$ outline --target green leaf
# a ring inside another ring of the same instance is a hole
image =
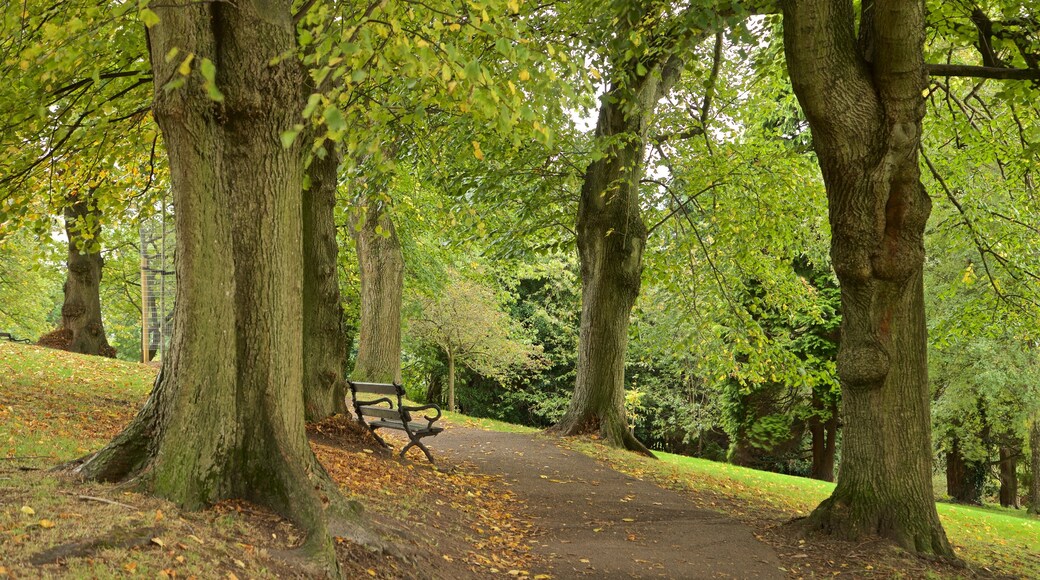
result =
[[[283,148],[288,149],[292,146],[296,138],[300,131],[294,127],[294,129],[283,131],[280,135],[280,140]]]
[[[148,29],[161,22],[157,14],[148,8],[144,8],[139,11],[139,18],[142,22]]]
[[[219,102],[223,102],[224,96],[217,87],[215,76],[216,72],[216,68],[213,62],[207,58],[203,58],[200,63],[200,71],[205,81],[204,85],[207,90],[208,95],[211,100]]]
[[[335,132],[344,131],[347,127],[346,121],[341,111],[336,106],[328,106],[323,113],[323,119],[330,132]]]

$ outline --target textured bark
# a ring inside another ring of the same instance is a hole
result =
[[[931,453],[923,285],[923,234],[931,203],[919,179],[918,155],[924,110],[922,92],[927,85],[923,56],[925,9],[923,1],[881,0],[862,2],[863,20],[857,40],[853,3],[824,0],[788,0],[783,3],[785,51],[792,84],[809,121],[827,192],[832,235],[831,260],[841,285],[842,325],[837,365],[842,387],[843,454],[835,492],[812,513],[807,523],[815,529],[849,539],[878,534],[910,550],[953,557],[952,551],[937,515],[931,485]]]
[[[324,158],[314,156],[308,169],[309,186],[303,193],[303,383],[306,420],[316,422],[338,413],[346,413],[346,389],[344,377],[348,346],[343,325],[343,313],[338,275],[338,248],[334,216],[340,156],[333,146],[327,144]]]
[[[999,502],[1002,507],[1012,507],[1016,509],[1020,508],[1018,494],[1017,465],[1018,451],[1007,447],[999,447],[999,478],[1000,482],[999,495]]]
[[[99,251],[90,252],[90,246],[99,241],[100,231],[97,215],[92,197],[88,194],[70,200],[64,211],[65,227],[68,240],[67,279],[64,285],[64,300],[62,308],[62,325],[69,335],[67,350],[83,354],[115,357],[115,351],[107,342],[101,313],[100,286],[104,261]],[[89,234],[86,239],[82,234]]]
[[[946,455],[946,469],[947,491],[954,502],[981,505],[982,499],[983,485],[989,470],[987,462],[968,461],[964,458],[960,450],[959,442],[955,437],[951,449]]]
[[[609,444],[653,456],[635,437],[628,423],[624,406],[624,369],[630,313],[640,290],[643,254],[648,231],[640,213],[639,185],[643,175],[646,130],[657,103],[668,91],[679,75],[681,63],[676,57],[655,64],[644,76],[630,75],[628,89],[615,85],[602,97],[596,131],[596,139],[606,145],[605,156],[589,165],[585,173],[577,215],[577,239],[581,266],[582,298],[576,385],[567,413],[552,430],[565,435],[597,433]]]
[[[369,197],[361,200],[364,211],[352,228],[357,250],[361,284],[360,329],[358,339],[358,351],[352,376],[354,380],[377,382],[401,382],[401,313],[404,264],[401,246],[393,223],[383,202]]]
[[[344,526],[334,534],[362,536],[353,507],[345,501],[312,454],[305,434],[302,386],[302,198],[303,160],[300,148],[283,149],[278,134],[296,123],[301,103],[299,70],[290,59],[278,58],[297,50],[288,0],[243,0],[235,3],[206,3],[155,8],[161,21],[148,30],[155,84],[153,111],[163,133],[169,159],[176,215],[178,293],[171,347],[148,402],[129,426],[102,450],[86,459],[76,470],[88,478],[110,481],[136,480],[148,490],[191,510],[227,498],[243,498],[271,508],[308,531],[304,549],[318,559],[328,573],[338,574],[329,521]],[[163,89],[182,59],[166,59],[172,48],[214,61],[224,103],[210,101],[197,71],[177,91]]]
[[[1030,468],[1031,472],[1030,501],[1029,512],[1035,515],[1040,515],[1040,418],[1033,418],[1030,434],[1030,441],[1031,455]]]

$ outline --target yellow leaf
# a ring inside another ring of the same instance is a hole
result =
[[[126,571],[132,573],[136,570],[137,566],[137,562],[128,562],[123,566]]]
[[[636,521],[632,518],[622,518],[622,521],[625,522],[633,522]]]
[[[377,574],[375,570],[370,568],[365,571],[371,576],[375,577]]]
[[[240,560],[236,559],[235,558],[234,563],[234,564],[240,568],[245,568],[246,566],[244,562]]]
[[[40,519],[39,524],[42,528],[47,529],[53,528],[55,525],[53,521],[46,519]]]
[[[165,542],[161,539],[157,537],[153,537],[150,542],[162,548],[165,548]]]
[[[191,64],[193,60],[195,55],[193,53],[189,53],[182,62],[179,66],[177,70],[183,76],[187,76],[191,71]]]
[[[35,510],[32,508],[28,506],[22,506],[20,509],[21,513],[25,514],[30,516],[35,515]]]
[[[480,143],[477,141],[472,141],[474,152],[474,156],[479,160],[484,160],[485,156],[480,147]]]
[[[519,73],[518,77],[521,81],[525,81],[529,80],[531,75],[530,74],[528,70],[524,69],[522,69]]]
[[[450,556],[446,554],[442,556],[443,559],[449,562],[452,562],[453,560],[454,559]]]
[[[155,521],[161,521],[164,517],[162,511],[157,509],[155,512]]]

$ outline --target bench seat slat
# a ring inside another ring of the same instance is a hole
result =
[[[371,417],[379,417],[385,419],[401,420],[401,414],[399,410],[382,407],[360,406],[361,412],[363,415]]]
[[[436,434],[442,432],[445,428],[435,426],[430,428],[428,423],[408,422],[409,429],[414,433],[419,434]],[[400,430],[404,430],[404,424],[399,420],[394,421],[382,420],[369,422],[372,427],[380,427]]]

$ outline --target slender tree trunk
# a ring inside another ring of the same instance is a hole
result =
[[[432,404],[440,404],[443,396],[443,379],[442,375],[435,373],[431,373],[430,375],[425,397],[425,403]]]
[[[62,325],[68,335],[67,350],[77,353],[115,357],[115,351],[107,342],[101,314],[100,287],[104,261],[99,250],[100,226],[92,195],[88,194],[70,200],[64,211],[65,227],[68,240],[67,279],[64,285],[64,302],[62,308]]]
[[[982,505],[982,487],[989,469],[985,462],[967,461],[961,452],[959,440],[954,438],[951,449],[946,456],[946,470],[947,492],[955,502],[978,505]]]
[[[616,84],[602,97],[596,132],[597,139],[606,146],[605,156],[591,164],[586,171],[579,201],[577,221],[577,239],[581,266],[582,298],[576,385],[567,413],[552,430],[567,435],[597,433],[609,444],[652,456],[649,450],[635,438],[629,425],[624,406],[624,367],[627,347],[629,318],[641,286],[642,258],[648,231],[641,217],[639,188],[643,173],[646,129],[658,101],[667,94],[680,73],[681,61],[677,58],[669,58],[658,63],[644,76],[631,75],[629,89]]]
[[[999,448],[999,478],[1000,482],[999,497],[999,502],[1002,507],[1008,507],[1019,508],[1017,472],[1017,460],[1018,454],[1017,450],[1003,446]]]
[[[324,157],[314,156],[308,169],[309,187],[303,193],[303,381],[305,412],[307,421],[319,421],[334,414],[347,412],[344,373],[348,347],[345,334],[338,274],[338,247],[334,217],[340,156],[333,145],[327,144]]]
[[[824,409],[824,403],[821,397],[814,391],[812,398],[812,406],[817,413],[809,420],[809,426],[812,442],[812,458],[811,477],[823,481],[834,481],[834,464],[836,447],[837,423],[837,411],[836,404],[832,403],[829,408]],[[819,414],[825,411],[829,413],[826,419],[822,419]]]
[[[352,229],[357,250],[361,284],[361,306],[358,351],[353,374],[355,380],[378,382],[401,382],[401,315],[404,263],[401,248],[394,225],[383,202],[368,195],[360,202],[365,211],[354,223]]]
[[[1031,474],[1030,497],[1030,502],[1029,513],[1036,515],[1040,515],[1040,417],[1033,417],[1030,433],[1030,439],[1031,457],[1030,466]]]
[[[310,451],[304,428],[302,298],[302,198],[303,159],[300,147],[284,149],[278,135],[297,121],[301,104],[299,68],[284,55],[296,53],[295,34],[288,0],[241,0],[235,3],[206,3],[154,8],[161,20],[148,33],[155,83],[153,110],[167,146],[176,214],[178,294],[172,343],[151,396],[133,422],[107,446],[84,461],[77,470],[88,478],[109,481],[138,480],[146,489],[185,508],[200,508],[225,498],[243,498],[271,508],[308,532],[304,548],[333,574],[339,575],[331,534],[362,536],[353,507],[348,505]],[[196,64],[208,58],[215,64],[223,102],[211,102],[196,70],[179,90],[164,89],[183,59],[167,59],[174,46],[183,54],[194,54]]]
[[[448,410],[452,412],[456,412],[455,401],[455,357],[453,352],[449,348],[448,355],[447,390],[448,406]]]
[[[954,556],[937,515],[932,491],[929,395],[923,289],[923,234],[931,203],[919,179],[918,154],[924,111],[922,92],[927,85],[923,56],[925,9],[923,0],[870,0],[863,2],[860,37],[856,39],[853,3],[824,0],[787,0],[783,3],[785,48],[792,84],[809,121],[827,192],[832,235],[831,259],[841,285],[842,325],[837,367],[842,386],[843,455],[835,492],[812,513],[807,523],[813,528],[849,539],[878,534],[914,551]]]

